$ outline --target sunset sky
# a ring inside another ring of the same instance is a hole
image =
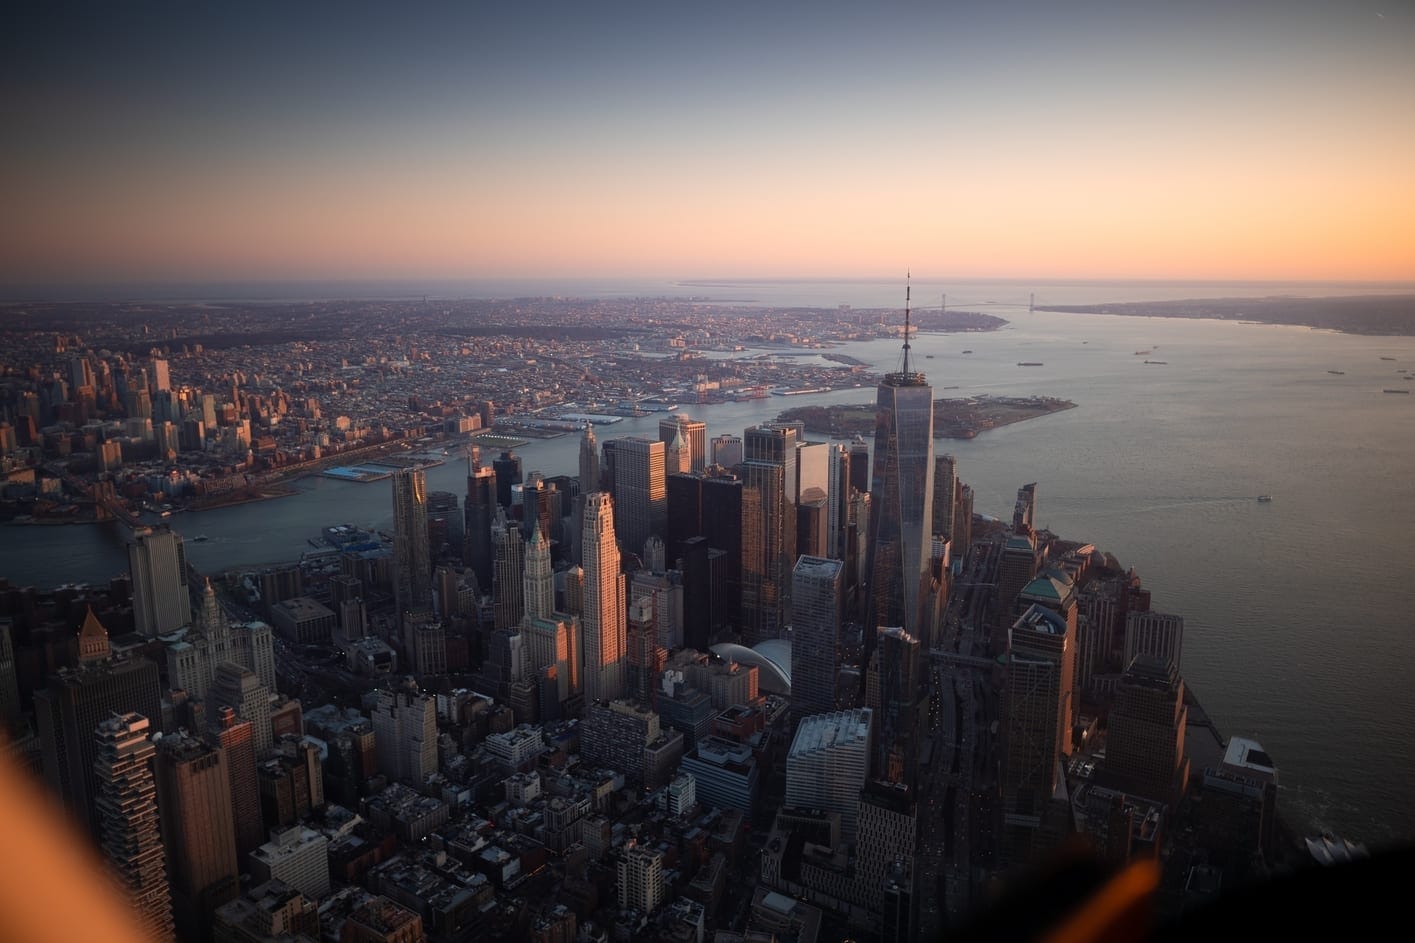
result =
[[[1415,6],[1406,0],[994,3],[488,2],[433,4],[120,2],[88,5],[15,0],[0,31],[0,283],[59,281],[645,275],[668,277],[870,275],[901,270],[969,277],[1103,277],[1415,280]]]

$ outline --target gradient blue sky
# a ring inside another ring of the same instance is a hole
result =
[[[1407,2],[980,3],[976,4],[551,3],[359,4],[42,3],[12,2],[0,38],[0,207],[0,281],[565,275],[800,276],[916,271],[965,276],[1415,279],[1415,9]]]

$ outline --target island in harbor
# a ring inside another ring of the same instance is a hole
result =
[[[968,439],[988,430],[1074,408],[1076,404],[1068,400],[1046,396],[1013,397],[983,395],[974,397],[947,398],[935,400],[934,437]],[[790,408],[779,414],[778,420],[786,422],[804,422],[807,431],[838,438],[846,438],[858,435],[874,435],[877,409],[873,403],[848,404],[810,405]]]

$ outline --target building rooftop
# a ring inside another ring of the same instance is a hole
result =
[[[850,710],[811,716],[804,719],[798,728],[790,749],[790,756],[801,755],[838,745],[859,744],[868,744],[872,714],[870,708],[858,708]]]

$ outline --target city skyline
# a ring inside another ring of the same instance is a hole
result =
[[[426,5],[420,17],[380,8],[323,7],[249,9],[27,5],[13,16],[0,59],[14,146],[0,159],[0,192],[10,210],[0,232],[0,284],[326,278],[741,276],[881,275],[903,266],[956,277],[1409,280],[1415,204],[1415,132],[1405,120],[1415,82],[1415,11],[1398,5],[1249,2],[1149,9],[1114,3],[965,10],[908,6],[882,10],[835,4],[671,8],[632,3],[611,8]]]

